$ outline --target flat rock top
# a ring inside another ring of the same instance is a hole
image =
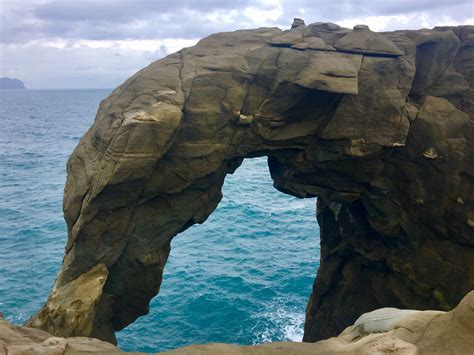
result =
[[[391,40],[380,34],[373,32],[365,25],[357,25],[352,32],[349,33],[336,42],[334,46],[337,50],[368,55],[389,56],[400,56],[404,54]]]
[[[334,50],[334,48],[338,51],[372,56],[391,57],[397,57],[405,54],[393,41],[381,34],[373,32],[365,25],[356,25],[353,30],[344,29],[337,25],[329,23],[318,23],[305,26],[304,23],[295,22],[292,26],[291,30],[284,31],[271,39],[269,43],[275,46],[288,47],[299,49],[328,50]],[[324,41],[324,36],[327,40],[332,32],[333,36],[334,47],[327,45]]]

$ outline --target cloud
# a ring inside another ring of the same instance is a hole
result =
[[[347,27],[360,23],[366,23],[374,30],[380,31],[407,28],[411,29],[439,25],[468,24],[474,22],[474,6],[472,0],[400,0],[396,1],[360,0],[177,0],[0,0],[0,76],[17,76],[31,87],[86,87],[113,87],[144,66],[164,55],[194,44],[199,39],[212,33],[247,28],[274,26],[288,28],[294,17],[303,17],[307,23],[322,21],[335,22]]]
[[[69,0],[45,2],[18,1],[14,2],[6,0],[2,22],[2,42],[26,42],[32,39],[57,37],[68,38],[92,39],[96,40],[176,38],[199,38],[213,32],[234,29],[240,23],[245,22],[244,10],[252,7],[257,11],[264,11],[274,6],[266,1],[253,0],[235,0],[231,1],[213,0],[188,1],[165,0],[156,1],[148,0],[115,0],[73,1]]]

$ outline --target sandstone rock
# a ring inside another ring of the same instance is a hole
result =
[[[325,51],[324,50],[334,51],[336,50],[332,47],[327,45],[326,44],[323,39],[316,37],[308,37],[303,40],[306,42],[298,43],[296,44],[291,46],[291,48],[299,49],[303,50],[306,49],[321,50]]]
[[[354,31],[349,33],[336,42],[334,46],[337,50],[367,55],[390,56],[400,56],[404,54],[394,43],[382,35],[372,32],[367,26],[361,25],[354,26]]]
[[[148,65],[115,90],[100,106],[92,128],[83,137],[68,162],[68,176],[64,199],[64,211],[68,229],[68,239],[63,264],[48,302],[27,324],[64,337],[74,335],[89,336],[114,342],[114,333],[148,312],[149,301],[158,293],[172,238],[193,224],[204,222],[222,199],[221,188],[226,175],[238,168],[244,158],[266,155],[275,188],[301,198],[318,196],[317,215],[321,233],[321,261],[307,308],[304,341],[311,342],[337,335],[363,313],[384,307],[443,310],[451,310],[469,290],[474,289],[474,153],[473,136],[474,92],[470,86],[474,78],[470,60],[472,27],[466,26],[376,34],[360,25],[352,31],[333,24],[317,23],[283,32],[275,27],[216,34],[201,40],[198,44]],[[337,47],[338,51],[313,50],[309,46],[311,42]],[[290,48],[300,43],[308,43],[308,48]],[[414,344],[404,340],[401,344],[412,350]],[[389,337],[382,343],[389,347]]]
[[[107,279],[108,271],[104,264],[99,264],[77,278],[76,282],[66,284],[54,290],[50,296],[46,305],[38,314],[36,318],[30,320],[27,324],[32,327],[40,327],[50,333],[59,336],[67,336],[69,337],[78,335],[90,337],[96,336],[96,332],[103,334],[106,333],[114,335],[113,329],[105,329],[111,325],[107,323],[104,324],[100,323],[104,312],[111,312],[106,308],[101,308],[100,302],[103,295],[103,288]],[[103,340],[115,342],[115,335]],[[68,324],[71,328],[64,327],[64,324]],[[75,332],[77,328],[78,333]]]
[[[95,339],[80,337],[64,338],[51,336],[49,333],[33,328],[15,326],[4,320],[0,320],[0,354],[17,355],[29,355],[33,354],[54,355],[64,355],[100,353],[105,354],[120,353],[119,349],[107,342],[103,342]]]
[[[304,20],[303,20],[299,18],[294,18],[294,20],[291,26],[292,29],[297,27],[304,26],[305,26],[305,24]]]
[[[399,354],[471,354],[474,347],[474,291],[471,291],[452,312],[402,310],[391,308],[380,309],[361,315],[354,325],[348,327],[337,337],[313,343],[276,342],[252,346],[239,346],[224,344],[213,344],[195,345],[165,352],[167,354],[256,354],[264,355],[279,354],[352,354],[356,353]],[[110,344],[89,338],[77,337],[69,338],[51,337],[48,333],[31,328],[14,326],[5,321],[0,321],[0,351],[10,355],[37,354],[87,354],[94,353],[111,354],[120,353],[119,349]]]
[[[426,92],[434,85],[435,81],[439,80],[442,74],[452,66],[460,45],[460,41],[453,31],[448,31],[444,32],[437,32],[421,37],[417,44],[417,68],[419,68],[416,73],[412,87],[412,95],[422,96],[430,92]],[[461,78],[464,76],[460,74]]]
[[[294,30],[275,37],[271,39],[270,43],[275,46],[290,47],[293,45],[303,42],[303,38],[301,32]]]
[[[305,42],[300,42],[302,43],[297,43],[293,45],[291,45],[291,48],[301,50],[305,50],[309,48],[309,44]]]
[[[360,316],[352,326],[350,334],[353,338],[355,338],[372,333],[386,332],[392,330],[394,327],[402,318],[412,314],[415,314],[422,311],[410,310],[402,310],[394,308],[386,307],[366,313]]]
[[[324,40],[326,44],[333,46],[340,39],[352,31],[346,28],[343,28],[336,24],[332,23],[326,23],[318,22],[309,25],[304,29],[303,34],[305,41],[309,38],[320,38]]]
[[[356,65],[347,55],[341,54],[336,54],[320,52],[311,53],[308,64],[305,67],[297,76],[293,82],[306,88],[338,93],[354,94],[358,94],[358,73],[361,63],[362,56],[358,56]]]

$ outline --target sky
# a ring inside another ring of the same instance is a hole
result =
[[[427,28],[442,25],[474,24],[474,0],[311,0],[0,0],[0,77],[6,76],[22,80],[28,88],[39,89],[72,88],[114,88],[143,67],[156,60],[182,48],[194,45],[199,39],[216,32],[268,26],[288,29],[295,17],[303,18],[307,24],[315,22],[333,22],[350,29],[357,24],[367,24],[374,31]]]

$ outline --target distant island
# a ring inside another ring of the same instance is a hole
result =
[[[21,80],[17,79],[14,79],[6,77],[2,77],[1,79],[0,77],[0,89],[26,89],[25,85],[24,84]]]

